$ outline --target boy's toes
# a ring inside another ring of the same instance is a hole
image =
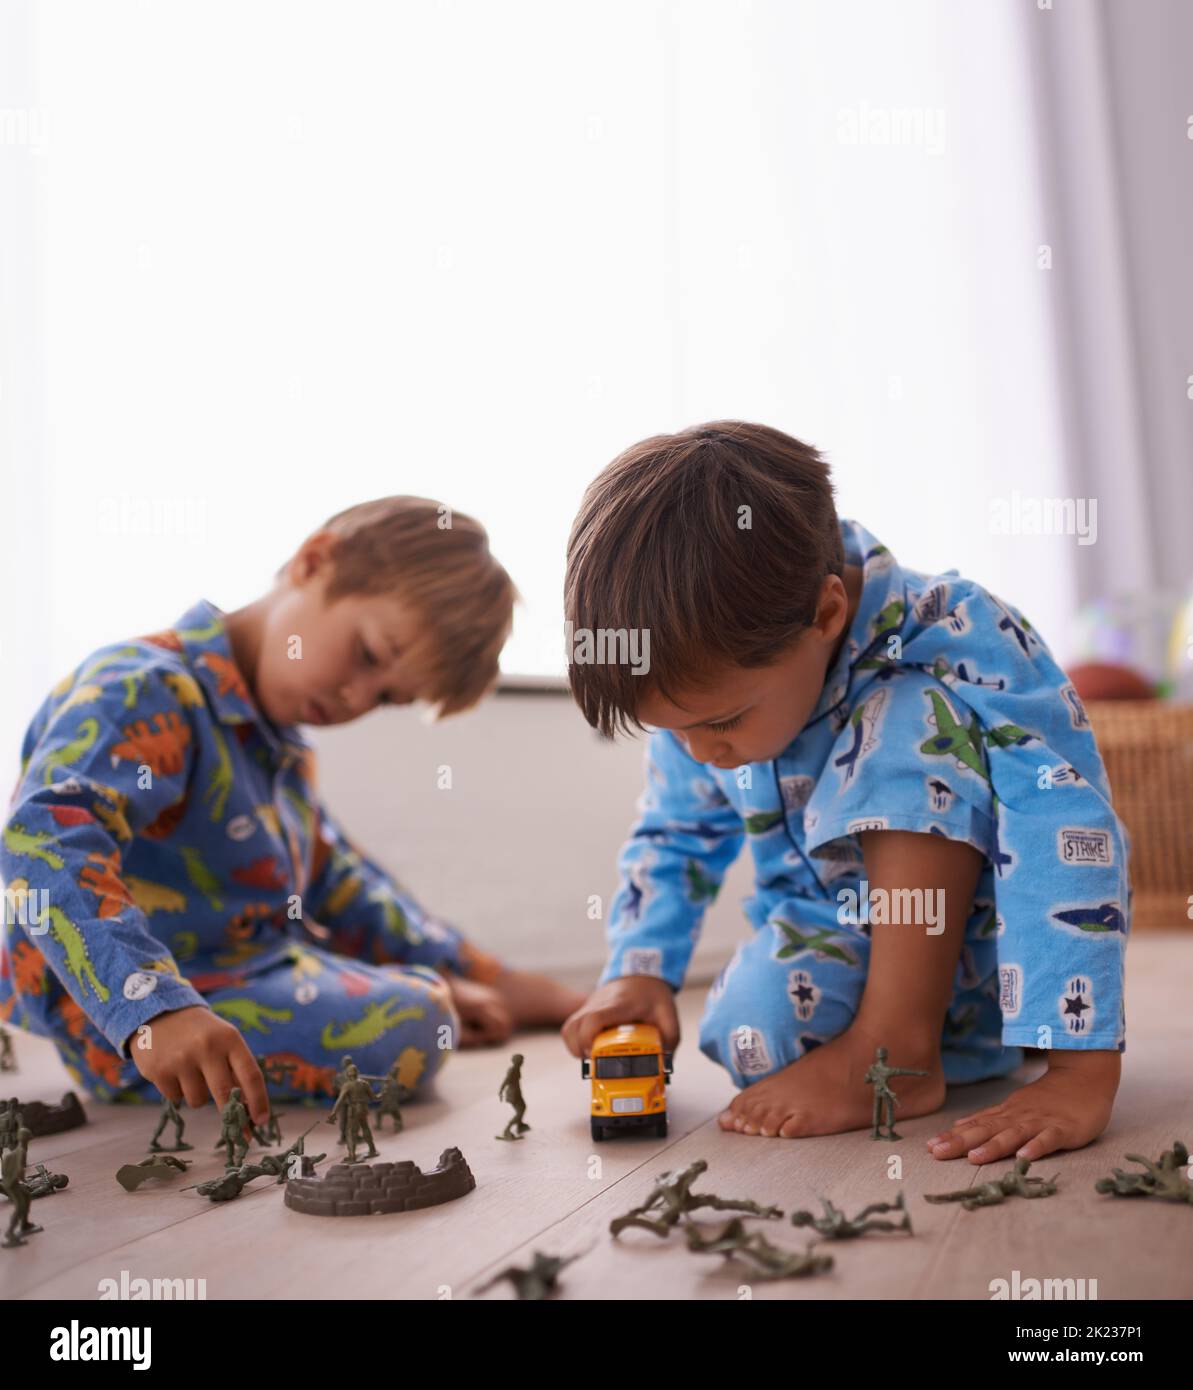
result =
[[[809,1117],[801,1111],[793,1111],[786,1116],[777,1132],[780,1138],[793,1138],[802,1136],[809,1132]]]
[[[757,1118],[757,1127],[760,1134],[765,1137],[778,1137],[783,1127],[792,1117],[792,1112],[790,1106],[770,1105]]]

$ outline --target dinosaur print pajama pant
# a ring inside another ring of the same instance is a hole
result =
[[[269,1081],[270,1098],[282,1102],[331,1097],[342,1057],[348,1053],[364,1075],[382,1076],[397,1061],[402,1085],[415,1092],[431,1081],[446,1059],[459,1028],[441,975],[427,967],[364,963],[302,942],[284,941],[255,958],[250,966],[236,971],[233,983],[220,983],[230,972],[188,968],[188,979],[200,989],[213,1012],[236,1026],[259,1061],[280,1079]],[[97,1098],[156,1103],[160,1098],[131,1061],[120,1058],[81,1010],[70,1008],[60,1011],[68,1033],[53,1038],[70,1073]]]

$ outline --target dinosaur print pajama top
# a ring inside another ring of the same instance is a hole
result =
[[[0,874],[7,885],[0,965],[0,1017],[54,1040],[71,1074],[100,1099],[158,1099],[130,1058],[147,1025],[162,1012],[202,1004],[237,1026],[256,1055],[287,1071],[287,1082],[270,1086],[276,1099],[330,1092],[340,1058],[349,1052],[363,1073],[381,1075],[397,1060],[402,1082],[413,1091],[432,1076],[448,1053],[457,1022],[439,966],[480,980],[493,977],[501,963],[425,912],[387,873],[355,848],[316,795],[315,754],[295,727],[275,728],[258,710],[236,665],[221,611],[201,600],[170,629],[100,649],[55,688],[37,712],[23,742],[21,771],[0,838]]]
[[[860,524],[840,522],[847,561],[863,567],[864,585],[854,621],[805,728],[776,760],[723,771],[694,761],[670,731],[655,731],[647,744],[647,782],[636,823],[619,857],[620,883],[609,917],[610,956],[601,980],[648,973],[681,987],[706,908],[744,842],[753,852],[756,890],[744,905],[752,931],[712,985],[701,1027],[701,1048],[744,1086],[780,1069],[850,1026],[866,980],[872,927],[885,919],[897,932],[944,928],[928,898],[879,901],[865,881],[859,834],[884,829],[937,834],[973,845],[984,857],[941,1039],[946,1081],[969,1082],[1007,1074],[1023,1061],[1022,1047],[1124,1050],[1123,962],[1130,910],[1126,832],[1112,808],[1105,772],[1081,700],[1023,614],[952,570],[935,577],[906,568]]]

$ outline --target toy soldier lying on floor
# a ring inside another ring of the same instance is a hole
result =
[[[629,1226],[639,1227],[665,1238],[679,1221],[693,1211],[704,1208],[745,1212],[765,1219],[782,1218],[783,1212],[774,1206],[762,1207],[753,1201],[721,1199],[711,1194],[692,1194],[691,1185],[708,1169],[707,1161],[702,1159],[694,1162],[679,1173],[667,1172],[660,1175],[646,1203],[611,1221],[609,1229],[614,1237]],[[659,1215],[653,1219],[645,1218],[644,1213],[660,1207]]]
[[[768,1280],[806,1276],[831,1270],[834,1262],[832,1256],[813,1254],[811,1245],[803,1252],[784,1249],[768,1241],[761,1231],[747,1232],[742,1217],[734,1217],[718,1232],[704,1233],[695,1222],[686,1222],[684,1227],[689,1250],[698,1253],[718,1253],[728,1258],[736,1258],[754,1266],[754,1278]]]
[[[291,1147],[277,1155],[265,1155],[258,1161],[228,1169],[222,1176],[189,1186],[180,1190],[196,1190],[214,1202],[232,1200],[239,1196],[248,1184],[261,1176],[273,1176],[279,1185],[291,1177],[308,1176],[313,1174],[315,1166],[326,1158],[326,1153],[311,1158],[305,1155],[305,1139],[319,1122],[315,1121]]]
[[[548,1256],[536,1251],[533,1255],[533,1264],[528,1270],[513,1265],[501,1271],[474,1291],[479,1294],[486,1291],[500,1281],[507,1280],[513,1285],[518,1299],[526,1301],[541,1301],[556,1293],[558,1286],[558,1277],[563,1268],[578,1259],[579,1255],[564,1257]]]
[[[123,1165],[115,1174],[116,1179],[128,1193],[137,1190],[144,1182],[154,1179],[169,1180],[177,1177],[179,1173],[185,1173],[191,1164],[191,1160],[182,1160],[169,1153],[157,1153],[137,1163]]]
[[[819,1198],[824,1211],[823,1217],[815,1217],[809,1210],[798,1210],[791,1215],[791,1223],[797,1227],[810,1225],[826,1239],[843,1239],[860,1237],[870,1230],[912,1232],[910,1216],[905,1207],[904,1193],[900,1191],[894,1203],[873,1203],[864,1207],[857,1217],[849,1219],[826,1198]],[[896,1211],[903,1212],[903,1220],[898,1223],[885,1220],[870,1218],[870,1213]]]
[[[1026,1198],[1048,1197],[1057,1192],[1056,1180],[1059,1174],[1048,1180],[1026,1176],[1031,1162],[1024,1158],[1019,1158],[1012,1169],[998,1179],[980,1184],[973,1188],[938,1194],[925,1194],[925,1200],[931,1203],[941,1203],[960,1201],[964,1210],[973,1210],[979,1207],[1001,1204],[1009,1196],[1020,1196]]]
[[[1097,1179],[1095,1189],[1099,1192],[1122,1196],[1151,1196],[1161,1200],[1193,1203],[1193,1186],[1186,1174],[1189,1163],[1189,1152],[1185,1144],[1178,1139],[1171,1148],[1162,1152],[1158,1161],[1154,1162],[1140,1155],[1126,1154],[1127,1160],[1141,1165],[1146,1171],[1132,1174],[1117,1167],[1113,1171],[1114,1177]]]

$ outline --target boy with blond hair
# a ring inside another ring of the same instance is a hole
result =
[[[477,521],[427,499],[394,495],[334,515],[301,545],[264,596],[229,615],[201,599],[170,628],[96,650],[50,693],[25,734],[19,778],[0,840],[0,871],[7,884],[0,1014],[54,1041],[72,1075],[99,1097],[224,1102],[237,1085],[256,1125],[270,1113],[259,1056],[278,1099],[328,1091],[345,1052],[365,1074],[383,1075],[397,1062],[401,1082],[412,1091],[432,1078],[453,1045],[501,1041],[517,1026],[561,1022],[579,997],[545,977],[511,969],[425,910],[351,842],[317,794],[315,754],[297,726],[345,723],[380,705],[428,701],[443,715],[472,707],[495,681],[516,593]]]

